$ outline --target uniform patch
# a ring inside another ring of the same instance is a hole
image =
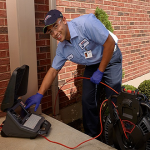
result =
[[[71,54],[66,58],[69,60],[73,59],[73,54]]]
[[[84,49],[89,43],[90,42],[86,39],[82,40],[79,44],[79,46],[82,48],[80,49]]]

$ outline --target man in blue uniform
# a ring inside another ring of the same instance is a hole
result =
[[[44,94],[51,85],[56,76],[67,60],[69,60],[78,64],[85,65],[85,69],[84,76],[90,78],[90,80],[83,79],[83,83],[82,103],[83,111],[83,122],[85,133],[93,137],[99,134],[99,114],[97,108],[97,101],[96,96],[98,91],[97,91],[99,84],[103,77],[103,81],[108,85],[113,88],[120,93],[121,88],[122,74],[122,55],[117,45],[118,40],[116,36],[112,33],[108,31],[100,21],[96,18],[94,14],[89,14],[78,17],[67,23],[66,19],[60,11],[56,10],[50,10],[47,14],[44,21],[45,22],[44,33],[49,32],[51,36],[55,39],[59,41],[59,43],[56,51],[56,55],[53,61],[52,66],[48,71],[45,77],[37,94],[32,96],[26,100],[26,108],[28,108],[32,105],[36,103],[35,110],[36,111],[39,105]],[[106,88],[106,94],[108,98],[113,93],[110,89]]]

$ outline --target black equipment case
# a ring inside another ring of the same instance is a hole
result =
[[[19,97],[24,95],[27,93],[28,79],[29,70],[29,66],[25,65],[14,70],[11,77],[5,93],[4,98],[2,102],[1,109],[2,111],[7,113],[5,121],[3,123],[1,134],[2,137],[15,137],[32,138],[36,138],[37,135],[43,135],[48,134],[51,124],[43,117],[39,115],[31,113],[27,110],[25,109],[25,105],[21,99]]]
[[[137,91],[125,91],[124,87],[122,87],[122,89],[118,96],[114,95],[110,96],[108,100],[109,114],[106,119],[104,132],[105,136],[105,140],[106,144],[110,145],[120,150],[150,150],[150,102],[148,98],[143,94],[142,94]],[[113,97],[117,97],[116,108],[112,107],[112,103],[111,102]],[[125,133],[126,135],[128,137],[125,137]]]

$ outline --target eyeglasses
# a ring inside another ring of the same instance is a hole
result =
[[[56,31],[57,31],[59,27],[62,20],[62,19],[58,21],[53,27],[53,28],[48,30],[48,33],[51,35],[53,35],[55,30]]]

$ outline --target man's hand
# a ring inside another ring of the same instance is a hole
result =
[[[104,73],[102,72],[98,69],[96,70],[98,71],[95,71],[90,79],[91,81],[92,82],[96,84],[99,84],[101,81]]]
[[[25,103],[26,105],[25,109],[28,109],[31,105],[36,104],[34,111],[38,111],[37,110],[40,104],[41,100],[43,96],[44,95],[38,93],[28,98]]]

